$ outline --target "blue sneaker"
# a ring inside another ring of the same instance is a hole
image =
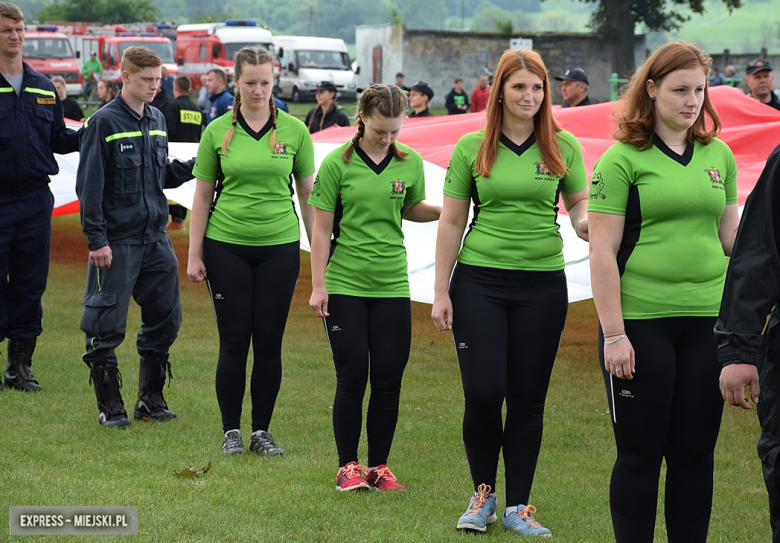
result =
[[[495,494],[490,493],[490,485],[481,484],[472,498],[468,509],[460,518],[457,524],[457,529],[484,532],[487,530],[487,525],[496,521],[497,517],[495,513],[497,508],[497,502]]]
[[[514,531],[519,535],[533,537],[552,538],[552,534],[550,530],[542,526],[539,522],[534,519],[532,515],[536,512],[536,508],[532,505],[518,505],[517,512],[513,512],[508,515],[505,512],[502,518],[502,523],[505,528]]]

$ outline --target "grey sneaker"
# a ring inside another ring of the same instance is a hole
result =
[[[229,455],[237,453],[241,454],[245,453],[241,435],[239,430],[231,430],[226,432],[223,440],[222,447],[222,452]]]
[[[252,451],[271,456],[284,455],[284,450],[277,445],[272,435],[267,432],[260,430],[257,431],[252,433],[250,439],[250,451]]]

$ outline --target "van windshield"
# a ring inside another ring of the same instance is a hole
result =
[[[74,56],[70,43],[66,38],[26,38],[23,44],[23,58],[36,58],[40,59],[49,58],[73,58]]]
[[[297,52],[297,56],[298,66],[304,68],[328,69],[343,70],[350,70],[350,61],[347,53],[335,51],[304,50]]]
[[[274,50],[274,47],[272,43],[262,43],[240,42],[236,42],[234,43],[228,43],[224,44],[225,52],[225,58],[229,60],[233,60],[236,53],[241,49],[245,47],[256,47],[258,46],[264,48],[273,54]]]
[[[136,46],[142,46],[147,47],[159,56],[163,63],[174,63],[172,48],[170,42],[166,41],[123,41],[119,43],[119,58],[121,59],[125,50],[129,47]]]

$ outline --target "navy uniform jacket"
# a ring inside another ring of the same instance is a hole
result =
[[[83,126],[81,139],[81,155],[77,173],[76,192],[79,198],[82,227],[91,251],[115,243],[139,245],[154,243],[165,238],[166,234],[164,229],[168,219],[168,203],[162,189],[176,187],[192,178],[191,172],[194,161],[168,163],[168,142],[166,125],[162,112],[146,103],[144,109],[144,116],[140,116],[127,105],[120,95],[96,112]]]
[[[0,177],[0,194],[21,197],[31,196],[48,189],[51,175],[55,175],[60,171],[53,153],[64,154],[79,151],[79,132],[67,129],[64,122],[62,105],[54,87],[49,79],[23,63],[23,78],[19,97],[4,77],[0,74],[0,166],[2,170]]]
[[[180,96],[167,105],[163,111],[168,131],[168,139],[172,142],[185,142],[198,143],[201,137],[203,121],[203,115],[197,105],[190,100],[188,96]]]

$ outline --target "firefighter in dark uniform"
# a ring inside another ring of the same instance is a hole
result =
[[[49,187],[49,176],[58,174],[59,169],[53,153],[63,154],[78,151],[78,132],[67,129],[64,123],[62,106],[54,86],[47,77],[35,71],[21,59],[25,28],[23,14],[16,5],[0,1],[0,164],[3,170],[0,180],[0,341],[8,337],[7,366],[4,377],[6,387],[31,392],[43,390],[29,369],[37,338],[42,332],[42,312],[41,299],[46,286],[49,262],[52,212],[54,199]]]
[[[189,98],[190,80],[187,76],[179,76],[174,79],[173,90],[174,100],[167,104],[163,112],[166,122],[168,133],[168,141],[173,142],[183,142],[198,143],[201,137],[203,122],[203,115],[197,105]],[[184,221],[186,217],[187,208],[169,201],[169,210],[172,220],[166,228],[167,231],[176,230],[184,230]]]
[[[780,333],[780,145],[771,154],[757,183],[747,200],[729,264],[719,316],[715,329],[715,335],[719,344],[718,357],[723,367],[720,378],[720,386],[723,397],[729,404],[751,410],[751,406],[745,395],[745,387],[749,387],[752,401],[757,404],[757,412],[762,431],[758,443],[758,454],[762,462],[763,474],[769,497],[770,521],[773,532],[773,543],[780,543],[780,412],[780,344],[777,340]]]
[[[162,188],[173,188],[190,179],[193,161],[168,163],[168,140],[164,115],[150,104],[160,83],[160,58],[147,47],[130,47],[125,50],[121,63],[123,88],[118,96],[89,119],[82,130],[81,158],[77,172],[76,192],[79,198],[82,228],[89,245],[89,264],[81,328],[85,332],[87,345],[83,360],[90,368],[90,381],[94,383],[101,425],[116,427],[130,426],[120,393],[121,379],[114,350],[125,338],[127,315],[131,295],[141,308],[142,324],[136,344],[140,359],[138,397],[134,411],[135,420],[167,420],[177,418],[169,409],[162,393],[166,375],[171,376],[168,352],[177,335],[181,320],[181,308],[177,262],[172,245],[164,230],[169,208]]]

